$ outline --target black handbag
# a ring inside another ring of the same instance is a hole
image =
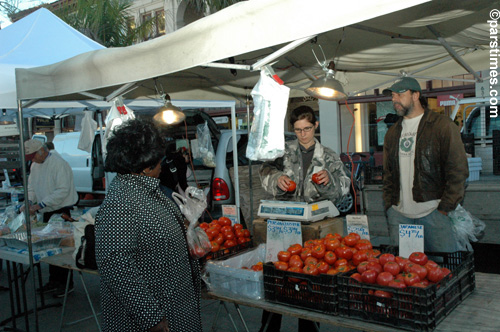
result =
[[[76,267],[83,269],[88,269],[97,270],[97,266],[95,252],[95,228],[93,224],[90,224],[85,227],[84,234],[81,239],[81,244],[78,250],[76,257]]]

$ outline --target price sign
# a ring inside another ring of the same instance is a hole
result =
[[[424,252],[424,225],[399,224],[399,255],[403,257],[408,258],[411,253],[416,252]]]
[[[362,239],[365,239],[370,240],[368,221],[368,219],[366,215],[347,215],[346,218],[347,229],[347,233],[354,233],[359,234]]]
[[[297,222],[273,220],[268,220],[267,223],[266,256],[265,262],[277,260],[277,255],[279,251],[284,251],[294,244],[298,243],[302,245],[302,240],[301,223]]]
[[[223,216],[228,218],[231,219],[233,225],[237,223],[238,223],[237,218],[237,210],[236,205],[222,205],[222,212]]]

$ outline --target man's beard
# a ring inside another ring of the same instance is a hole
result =
[[[406,116],[411,113],[412,107],[412,105],[409,106],[411,107],[407,107],[401,104],[402,103],[393,103],[394,110],[395,110],[398,116]],[[401,106],[401,109],[398,109],[395,107],[396,105],[397,104]]]

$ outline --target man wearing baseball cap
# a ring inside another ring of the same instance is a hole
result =
[[[400,118],[386,133],[384,141],[384,167],[383,196],[388,222],[391,241],[393,245],[399,245],[399,224],[415,224],[424,226],[424,251],[451,252],[459,250],[451,219],[447,216],[448,212],[453,211],[464,198],[465,182],[468,176],[468,164],[458,126],[450,119],[427,108],[427,101],[422,96],[420,85],[414,78],[403,77],[382,92],[386,95],[391,96],[394,108]]]
[[[27,161],[32,161],[30,172],[28,179],[28,194],[30,214],[43,213],[43,222],[47,223],[52,215],[65,213],[71,215],[71,208],[78,202],[78,195],[76,191],[73,179],[73,173],[70,166],[59,154],[50,152],[46,145],[38,140],[30,139],[24,142],[25,152],[25,157]],[[57,291],[56,295],[64,294],[68,270],[50,265],[49,269],[50,275],[49,281],[42,289],[43,292]],[[24,204],[20,209],[24,211]],[[73,289],[72,282],[70,290]]]

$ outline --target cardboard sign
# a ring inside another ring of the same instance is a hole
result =
[[[284,251],[294,244],[298,243],[302,245],[302,238],[301,223],[299,222],[272,220],[268,220],[267,223],[266,256],[265,262],[273,261],[277,261],[277,255],[279,251]]]
[[[368,221],[368,219],[366,215],[347,215],[346,218],[347,230],[347,234],[351,233],[355,233],[360,235],[361,239],[365,239],[370,240]]]
[[[403,257],[408,258],[412,252],[424,252],[424,225],[400,224],[399,227],[399,255]]]
[[[237,214],[238,216],[236,205],[222,205],[222,214],[223,216],[228,218],[231,219],[233,226],[236,222],[237,224],[238,222]]]

